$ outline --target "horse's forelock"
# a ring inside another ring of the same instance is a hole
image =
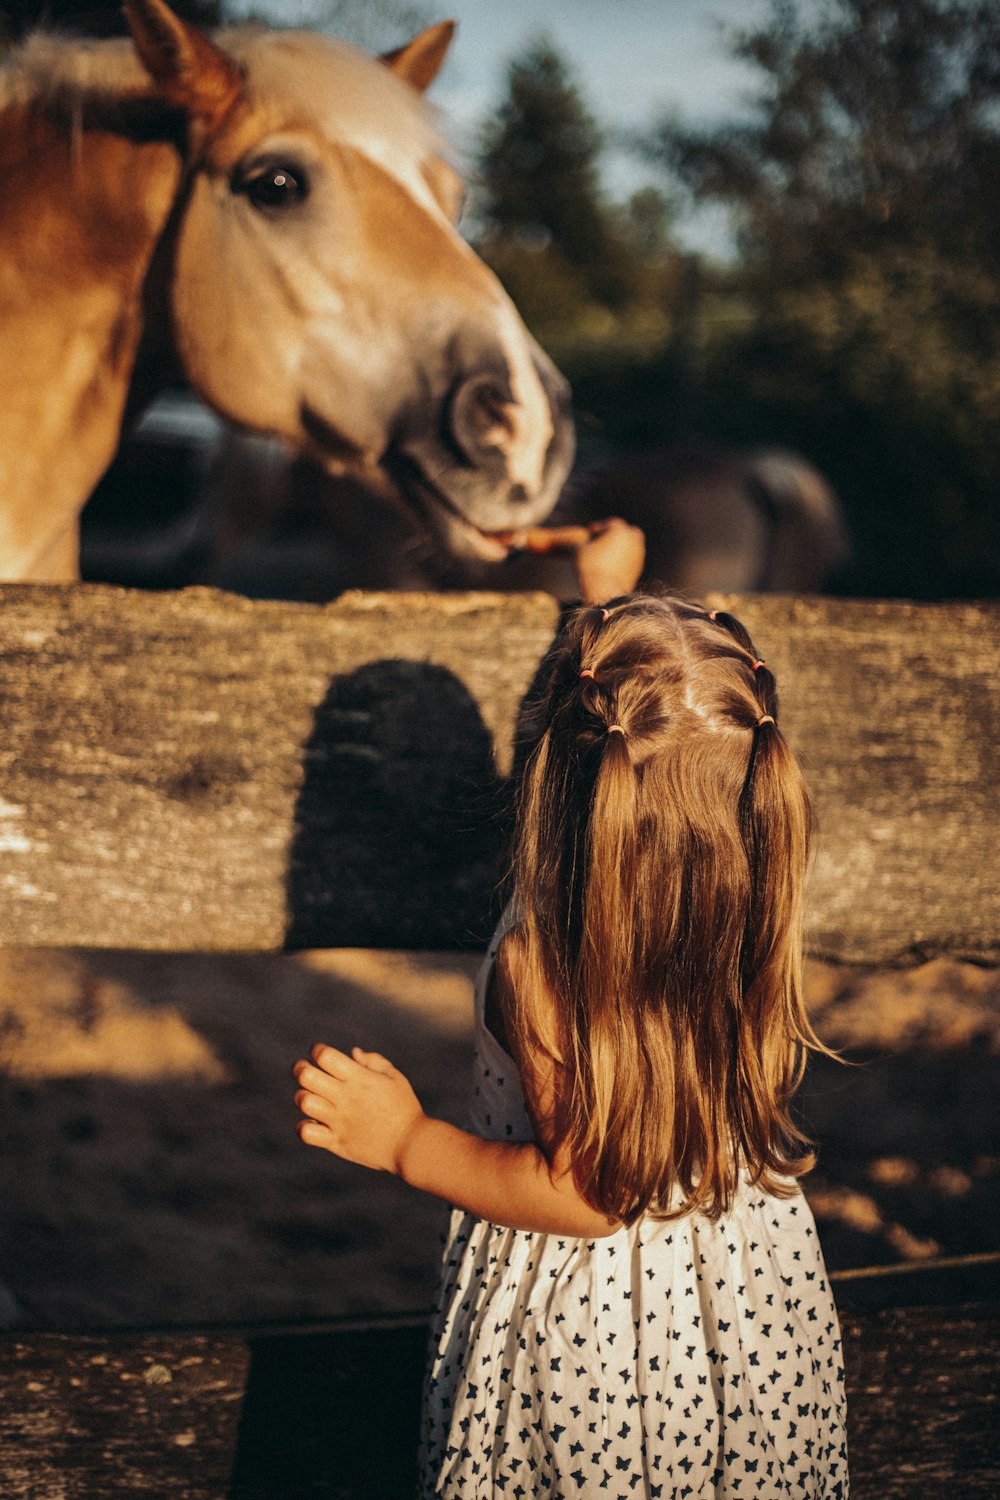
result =
[[[330,139],[355,148],[391,171],[406,163],[417,165],[429,156],[454,156],[442,137],[437,110],[422,95],[373,58],[332,37],[305,32],[279,32],[248,26],[222,30],[216,38],[220,46],[246,68],[250,91],[281,100],[286,107],[315,122]]]

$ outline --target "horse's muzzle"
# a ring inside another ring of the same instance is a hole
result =
[[[573,461],[574,443],[569,386],[541,350],[534,346],[521,371],[512,371],[494,355],[455,377],[439,410],[437,423],[412,421],[390,449],[385,461],[404,498],[422,517],[448,552],[497,559],[507,551],[489,535],[533,525],[546,518],[558,499]]]

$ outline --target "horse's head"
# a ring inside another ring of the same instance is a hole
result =
[[[565,478],[573,452],[567,386],[523,326],[509,298],[455,229],[463,185],[448,162],[421,94],[442,62],[453,28],[443,22],[379,61],[318,35],[235,29],[211,41],[176,17],[161,0],[126,0],[134,42],[160,93],[188,116],[189,179],[171,266],[174,338],[187,375],[205,398],[237,423],[277,434],[339,468],[384,464],[451,551],[503,555],[485,533],[529,524],[549,513]]]

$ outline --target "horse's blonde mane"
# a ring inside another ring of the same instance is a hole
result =
[[[252,24],[221,30],[217,35],[218,44],[246,69],[250,90],[264,99],[277,98],[293,123],[314,122],[334,139],[354,147],[397,173],[402,161],[418,162],[429,155],[445,155],[434,109],[387,68],[374,66],[372,59],[343,42],[315,33],[274,31]],[[73,109],[84,107],[89,100],[155,96],[150,81],[129,38],[96,41],[37,31],[26,39],[0,67],[0,108],[56,99]]]
[[[413,157],[442,152],[436,111],[409,85],[400,80],[389,68],[373,65],[372,58],[338,39],[311,32],[273,31],[253,26],[241,26],[219,32],[218,39],[225,51],[245,66],[252,88],[277,96],[290,105],[301,99],[303,119],[316,119],[333,138],[380,158],[389,148]]]

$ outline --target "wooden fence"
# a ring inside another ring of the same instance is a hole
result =
[[[348,595],[329,607],[248,602],[201,589],[156,596],[107,587],[0,587],[0,932],[6,945],[260,951],[303,946],[457,947],[481,944],[488,928],[519,709],[557,626],[557,607],[545,596]],[[1000,609],[988,605],[930,606],[756,597],[723,601],[744,619],[780,681],[785,731],[805,762],[821,826],[809,893],[809,943],[818,956],[875,964],[904,964],[941,953],[995,963],[1000,955],[1000,882],[995,855],[998,784]],[[404,1496],[408,1491],[423,1328],[399,1324],[250,1336],[235,1331],[74,1337],[11,1333],[0,1352],[0,1488],[5,1496],[51,1497]],[[979,1305],[852,1312],[845,1317],[855,1496],[1000,1494],[994,1403],[998,1331],[993,1281],[978,1280]]]

